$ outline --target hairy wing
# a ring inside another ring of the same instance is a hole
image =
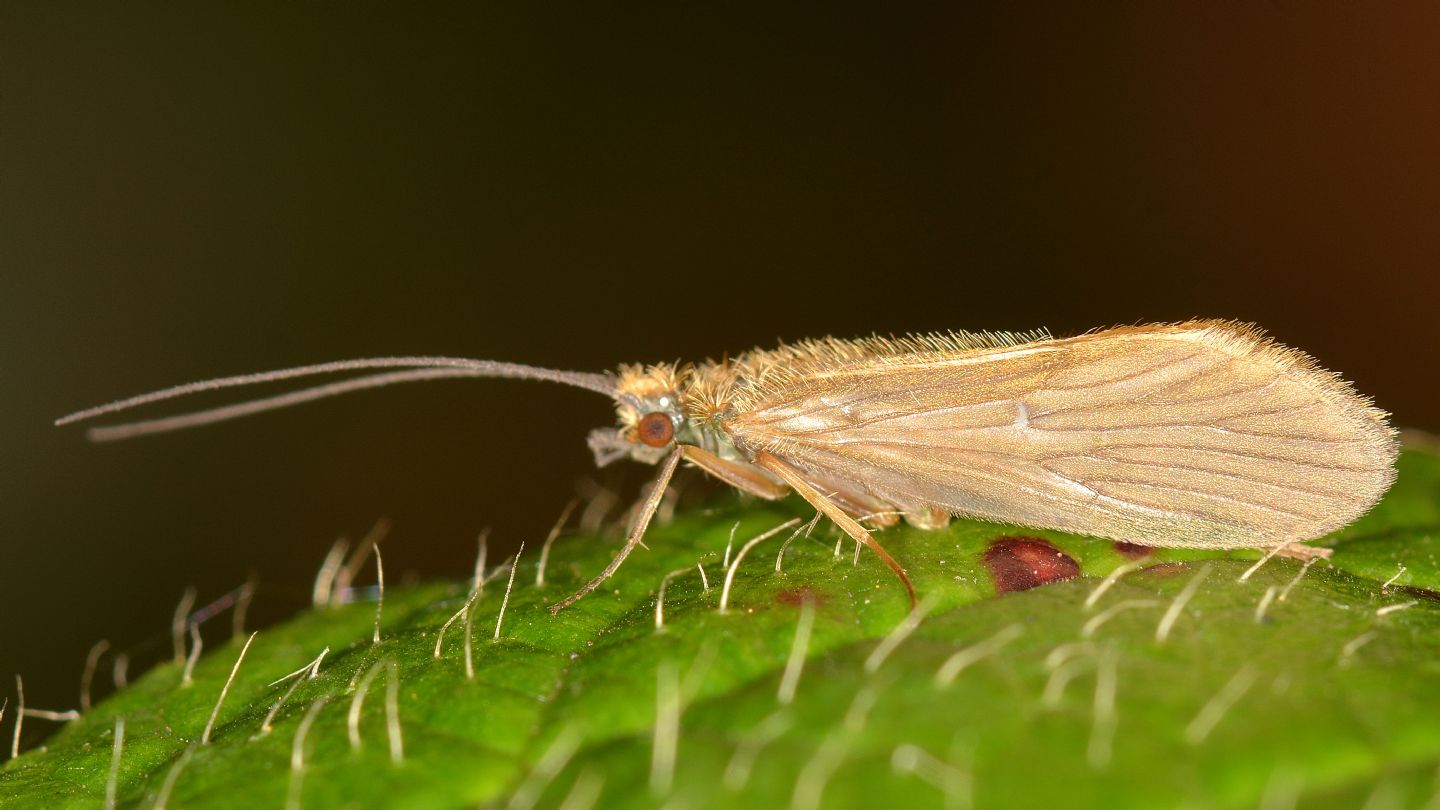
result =
[[[1259,547],[1314,538],[1353,521],[1375,503],[1392,481],[1396,445],[1384,414],[1302,353],[1271,343],[1251,328],[1220,322],[1115,329],[1074,338],[948,354],[935,352],[852,361],[746,393],[753,406],[725,421],[724,428],[744,451],[766,450],[819,478],[853,481],[902,508],[937,507],[953,513],[1108,537],[1156,546]]]

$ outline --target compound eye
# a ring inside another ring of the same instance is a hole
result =
[[[636,429],[639,441],[649,446],[659,448],[667,446],[674,437],[674,426],[669,416],[661,412],[652,412],[643,417],[638,423]]]

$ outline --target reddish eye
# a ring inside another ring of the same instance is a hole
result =
[[[637,438],[643,443],[652,447],[664,447],[669,444],[674,435],[674,426],[669,416],[660,412],[652,412],[643,417],[637,425]]]

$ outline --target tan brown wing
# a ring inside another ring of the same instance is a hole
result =
[[[1271,343],[1252,328],[1220,321],[1113,329],[1074,338],[956,351],[911,340],[902,350],[846,353],[838,340],[818,347],[801,373],[762,374],[738,397],[746,403],[721,425],[744,453],[767,451],[816,477],[850,481],[903,508],[937,507],[953,513],[1163,546],[1264,547],[1317,537],[1353,521],[1371,507],[1392,482],[1396,444],[1384,414],[1302,353]]]

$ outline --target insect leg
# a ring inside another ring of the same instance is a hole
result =
[[[727,460],[696,446],[681,446],[687,459],[706,472],[735,488],[768,500],[776,500],[788,494],[791,488],[763,469],[751,464]],[[811,479],[812,486],[818,486],[830,500],[850,515],[859,519],[871,519],[874,526],[887,527],[896,524],[898,515],[894,506],[857,488],[827,480],[817,481]]]
[[[791,491],[788,486],[773,479],[769,474],[753,465],[731,461],[698,447],[691,445],[682,445],[680,449],[687,460],[699,467],[707,473],[736,488],[753,495],[769,500],[775,500],[783,497]]]
[[[901,566],[870,534],[866,529],[840,507],[809,484],[798,470],[766,451],[759,451],[755,457],[755,463],[783,480],[809,503],[828,517],[852,538],[870,547],[897,576],[906,589],[913,607],[918,603],[913,585]]]
[[[682,452],[676,449],[663,463],[654,481],[651,491],[642,505],[625,545],[601,573],[577,591],[564,599],[550,606],[552,615],[571,605],[595,589],[615,572],[640,542],[665,493],[682,456]]]
[[[806,479],[811,486],[824,493],[833,502],[852,516],[877,528],[886,528],[898,524],[900,513],[896,505],[869,494],[856,486],[833,480],[811,477]]]
[[[728,460],[696,446],[681,446],[687,460],[724,482],[747,493],[769,500],[776,500],[788,494],[792,488],[776,479],[773,475],[756,465]],[[889,527],[898,522],[898,513],[892,504],[868,494],[856,487],[828,480],[818,480],[811,478],[810,483],[826,493],[828,498],[848,514],[858,519],[869,519],[875,527]]]
[[[1312,559],[1329,559],[1333,553],[1333,549],[1321,547],[1310,546],[1297,542],[1285,546],[1277,552],[1276,556],[1284,557],[1304,561],[1308,561]]]
[[[922,506],[911,508],[905,508],[904,513],[905,519],[909,524],[918,528],[932,530],[944,528],[949,524],[952,518],[951,514],[946,510],[934,507]]]

